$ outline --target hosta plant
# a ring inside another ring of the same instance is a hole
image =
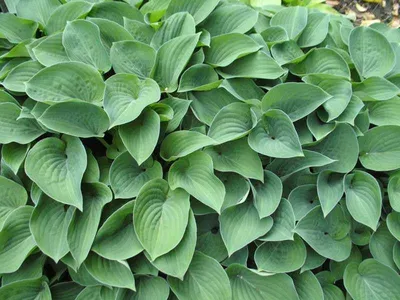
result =
[[[169,299],[190,300],[400,300],[400,31],[381,24],[355,28],[344,16],[326,14],[311,8],[269,5],[271,1],[184,0],[112,1],[5,0],[7,11],[0,14],[0,135],[1,157],[0,196],[0,300],[165,300]]]

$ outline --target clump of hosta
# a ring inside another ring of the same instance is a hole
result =
[[[337,14],[326,14],[313,8],[268,6],[272,1],[182,0],[110,1],[5,0],[8,13],[0,13],[0,134],[1,160],[0,193],[0,300],[62,299],[93,300],[139,299],[144,300],[321,300],[325,299],[400,300],[400,31],[381,24],[355,28],[349,19]]]

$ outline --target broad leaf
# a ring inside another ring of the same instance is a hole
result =
[[[98,102],[103,99],[104,89],[105,86],[101,76],[96,69],[86,64],[78,62],[66,62],[50,66],[40,71],[27,82],[26,87],[26,92],[28,96],[37,101],[44,102],[62,102],[71,99],[79,99],[88,102]]]
[[[175,91],[178,87],[178,80],[180,75],[191,57],[199,39],[199,34],[193,34],[177,37],[170,40],[160,47],[157,53],[155,65],[152,72],[152,76],[157,83],[159,84],[161,91],[170,93]]]
[[[246,138],[242,138],[242,139],[226,143],[213,147],[206,148],[204,152],[210,155],[213,161],[214,169],[223,172],[234,172],[241,175],[246,178],[256,179],[262,181],[264,180],[262,163],[259,157],[249,146]]]
[[[56,103],[45,110],[38,120],[42,124],[46,127],[54,131],[66,134],[73,136],[86,138],[93,137],[102,137],[109,126],[109,119],[105,111],[100,107],[94,104],[78,101],[70,101],[66,102]]]
[[[69,249],[78,266],[86,259],[93,244],[100,221],[101,213],[104,206],[112,200],[112,194],[110,189],[105,185],[101,183],[91,183],[82,185],[83,193],[83,213],[77,210],[73,211],[73,215],[68,227],[67,240]]]
[[[212,298],[223,300],[231,299],[232,294],[228,277],[224,270],[217,261],[210,257],[199,252],[195,252],[193,259],[185,276],[182,281],[176,278],[168,277],[168,282],[175,295],[182,299],[191,299],[194,290],[198,300],[214,299]]]
[[[134,210],[135,219],[134,217],[135,231],[139,240],[152,259],[153,260],[170,251],[176,247],[183,238],[188,221],[189,211],[189,194],[181,189],[170,190],[168,183],[161,179],[154,179],[143,186],[137,198]]]
[[[351,296],[355,299],[365,299],[369,300],[376,299],[400,299],[400,277],[396,272],[373,259],[367,259],[359,264],[355,263],[348,264],[344,274],[344,284]]]
[[[243,203],[226,209],[222,213],[220,217],[221,234],[228,251],[228,255],[230,256],[237,251],[258,238],[266,234],[271,229],[273,221],[271,217],[267,217],[260,219],[256,209],[251,201],[247,201]]]
[[[367,173],[362,171],[356,171],[346,176],[345,188],[346,198],[346,205],[350,213],[355,220],[369,227],[375,231],[377,227],[381,212],[382,202],[380,186],[374,177]]]
[[[135,74],[118,74],[109,78],[106,82],[106,86],[104,96],[104,108],[110,118],[111,123],[110,127],[125,124],[135,120],[147,106],[158,101],[160,97],[160,90],[157,84],[154,80],[148,78],[143,80],[139,79]]]
[[[78,138],[64,135],[62,139],[54,138],[46,138],[35,145],[28,153],[25,163],[25,170],[30,179],[36,183],[42,191],[58,202],[74,206],[81,210],[83,205],[82,192],[80,186],[87,163],[87,158],[85,150],[81,142]]]
[[[124,152],[117,157],[112,164],[110,170],[110,185],[114,192],[116,198],[128,199],[136,197],[144,184],[153,179],[162,178],[163,172],[160,163],[150,158],[141,165],[139,166],[134,158],[128,152]]]
[[[154,150],[158,141],[160,130],[160,118],[157,113],[153,110],[149,109],[144,111],[137,119],[130,123],[120,126],[119,133],[124,144],[131,156],[134,157],[138,165],[142,164],[150,157]]]
[[[264,112],[270,109],[279,109],[288,115],[292,121],[296,121],[306,116],[316,109],[325,102],[331,98],[331,96],[318,87],[304,83],[285,83],[276,86],[267,93],[262,100],[262,108]]]
[[[0,273],[11,273],[17,271],[21,266],[26,258],[36,246],[36,243],[31,234],[29,226],[29,220],[32,214],[33,207],[29,206],[21,206],[10,213],[3,223],[3,226],[0,232],[0,238],[3,246],[0,252]],[[2,289],[0,289],[0,296],[1,294]]]
[[[381,34],[372,28],[366,27],[357,27],[351,31],[349,39],[349,52],[357,70],[361,76],[366,78],[374,76],[384,76],[391,70],[395,62],[395,54],[388,40]],[[373,43],[369,42],[373,39]]]
[[[221,210],[225,195],[225,188],[222,182],[213,174],[213,163],[211,157],[203,152],[198,151],[178,160],[171,166],[168,175],[168,181],[172,189],[180,188],[184,189],[202,203],[210,207],[219,213]]]
[[[378,171],[387,171],[394,170],[400,167],[400,162],[398,159],[400,151],[400,145],[399,141],[400,135],[400,127],[389,125],[387,126],[381,126],[371,129],[365,133],[365,135],[359,138],[360,152],[360,156],[359,158],[362,165],[367,169]]]
[[[71,207],[64,209],[64,205],[52,199],[43,193],[37,205],[34,209],[30,221],[30,227],[32,235],[40,250],[48,256],[52,258],[56,263],[69,252],[69,248],[67,238],[68,227],[71,221],[73,215],[74,209]]]
[[[85,265],[88,271],[96,280],[105,285],[109,285],[114,287],[125,288],[135,291],[135,282],[134,277],[127,263],[126,262],[109,260],[103,258],[93,253],[91,253],[85,261]]]
[[[233,264],[226,270],[232,287],[232,291],[233,299],[254,300],[261,300],[265,299],[278,300],[284,299],[291,300],[299,299],[294,286],[293,281],[287,274],[277,274],[266,276],[261,273],[257,273],[256,271],[237,264]]]

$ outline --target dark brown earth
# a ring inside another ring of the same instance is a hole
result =
[[[399,0],[365,0],[367,1],[359,0],[327,0],[326,3],[333,7],[341,13],[349,15],[355,18],[355,23],[358,25],[369,25],[373,23],[378,22],[386,23],[395,28],[399,27]]]

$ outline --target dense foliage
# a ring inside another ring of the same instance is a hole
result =
[[[0,13],[0,133],[1,159],[0,194],[0,300],[126,300],[130,299],[153,300],[263,300],[400,300],[400,31],[381,24],[356,28],[344,17],[305,7],[262,6],[270,1],[183,0],[111,1],[5,0],[9,13]]]

